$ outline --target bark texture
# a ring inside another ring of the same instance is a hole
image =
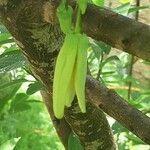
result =
[[[104,114],[100,109],[88,102],[87,109],[87,114],[82,114],[79,110],[79,106],[75,103],[70,109],[66,110],[65,119],[57,120],[54,116],[52,108],[52,102],[51,98],[53,77],[54,70],[56,58],[63,41],[64,36],[60,30],[59,26],[57,23],[55,13],[57,4],[51,1],[47,0],[9,0],[0,5],[0,16],[2,21],[7,28],[13,36],[24,54],[27,58],[29,62],[30,67],[35,77],[42,82],[45,87],[45,91],[41,92],[44,100],[49,112],[57,132],[60,138],[67,150],[68,138],[72,129],[77,136],[78,136],[84,149],[90,150],[94,149],[107,150],[115,150],[116,146],[112,135],[111,130]]]
[[[91,103],[95,104],[96,106],[101,108],[102,110],[115,119],[132,132],[140,138],[146,143],[150,144],[150,118],[126,102],[123,98],[116,94],[117,93],[112,90],[108,89],[102,85],[100,85],[99,82],[93,79],[89,76],[87,77],[86,88],[87,94],[90,99]]]
[[[98,7],[89,5],[89,6],[85,15],[83,19],[83,31],[93,38],[97,40],[100,40],[112,46],[113,47],[117,48],[126,52],[134,55],[145,60],[150,61],[150,26],[136,21],[130,18],[128,18],[103,8],[99,9]]]
[[[58,23],[57,25],[56,11],[59,1],[45,0],[0,0],[0,19],[14,37],[17,43],[28,60],[32,71],[35,77],[42,82],[46,90],[41,92],[44,100],[49,112],[57,132],[62,142],[67,150],[67,144],[69,135],[72,129],[80,140],[84,148],[88,150],[98,149],[99,150],[113,150],[117,149],[109,126],[105,116],[101,109],[103,110],[115,118],[144,141],[148,143],[150,142],[150,137],[148,140],[145,136],[149,136],[144,132],[149,129],[150,124],[148,118],[135,109],[131,109],[130,105],[123,103],[121,98],[105,87],[93,82],[89,79],[87,81],[87,100],[89,101],[87,105],[87,114],[81,114],[75,100],[73,106],[65,111],[65,118],[61,120],[57,120],[54,116],[52,108],[52,86],[53,76],[56,58],[63,41],[64,36],[61,32]],[[136,22],[103,9],[99,12],[97,7],[93,6],[89,6],[84,18],[83,30],[90,36],[98,40],[101,40],[111,45],[122,49],[141,57],[141,58],[149,60],[150,56],[149,49],[150,42],[146,39],[149,39],[149,26]],[[127,21],[129,23],[128,27],[132,27],[132,30],[126,28],[128,34],[125,34],[125,29],[121,30],[121,25]],[[138,115],[144,123],[148,126],[146,129],[133,118]],[[143,32],[140,39],[145,41],[147,45],[139,44],[139,31],[138,31],[142,26]],[[125,37],[134,30],[137,34],[131,34],[131,36],[137,36],[138,40],[134,37],[133,40]],[[121,39],[127,39],[127,43],[122,46],[122,42],[117,41]],[[108,104],[111,99],[113,100],[111,104],[113,108]],[[125,112],[119,107],[124,106],[123,108]],[[100,101],[99,103],[97,95],[99,96]],[[99,93],[94,93],[94,89]],[[143,127],[140,132],[140,127]],[[96,17],[98,21],[94,20]],[[127,116],[124,115],[126,112]]]

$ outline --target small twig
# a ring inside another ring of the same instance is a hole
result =
[[[109,4],[108,7],[111,8],[112,6],[112,0],[109,0]]]
[[[104,54],[102,53],[104,52],[102,52],[99,64],[99,69],[97,74],[97,78],[95,79],[99,80],[101,74],[102,68],[101,69],[100,65],[103,61]]]
[[[68,9],[69,1],[71,0],[66,0],[65,6],[67,10]]]
[[[132,77],[133,75],[133,71],[134,59],[134,55],[131,55],[131,62],[130,63],[128,76]],[[129,81],[128,84],[128,98],[127,96],[128,102],[130,100],[132,88],[132,81]]]
[[[122,87],[118,86],[109,86],[111,85],[107,86],[107,88],[115,90],[128,90],[129,87],[127,86],[120,86]],[[134,91],[140,92],[142,90],[140,88],[134,87],[132,85],[131,90]]]
[[[134,55],[131,55],[131,60],[129,70],[129,74],[127,74],[131,77],[133,75],[133,71],[134,59]],[[132,81],[129,81],[128,86],[129,87],[128,90],[128,95],[127,99],[130,100],[131,96],[132,86]],[[136,21],[138,21],[139,15],[139,11],[136,11],[135,16],[134,16]],[[133,7],[136,7],[140,6],[140,0],[135,0],[135,6]]]
[[[134,133],[136,135],[147,144],[150,144],[150,118],[137,109],[132,106],[124,100],[121,96],[117,95],[114,91],[111,90],[106,88],[103,84],[100,84],[100,82],[96,80],[95,80],[89,76],[87,77],[86,88],[86,93],[92,103],[98,107],[99,107],[106,113],[110,116],[117,120],[120,123],[130,131]]]

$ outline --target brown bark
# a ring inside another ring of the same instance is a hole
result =
[[[45,87],[45,91],[42,91],[42,95],[51,117],[59,137],[67,150],[68,138],[72,129],[79,138],[84,149],[96,149],[115,150],[116,147],[109,125],[103,112],[95,106],[88,102],[87,109],[87,113],[85,114],[80,113],[78,105],[74,104],[70,109],[66,110],[65,119],[64,118],[60,120],[56,119],[53,114],[51,97],[52,89],[53,75],[55,64],[56,58],[63,41],[64,36],[61,31],[57,23],[55,15],[56,5],[52,5],[54,3],[47,0],[21,0],[16,1],[8,0],[6,4],[0,6],[0,16],[2,21],[7,28],[13,36],[24,54],[27,58],[29,62],[32,72],[36,78],[42,82]],[[97,119],[101,119],[100,123]]]
[[[116,149],[109,126],[105,116],[101,110],[102,109],[110,115],[117,119],[119,121],[125,126],[146,142],[149,143],[149,140],[144,137],[148,134],[142,134],[144,128],[139,131],[139,125],[136,118],[136,120],[132,121],[137,114],[141,120],[144,119],[145,124],[150,125],[149,121],[143,114],[139,113],[136,109],[132,115],[131,108],[126,102],[126,106],[120,97],[115,95],[112,91],[110,91],[105,87],[98,85],[95,83],[88,81],[87,86],[91,91],[87,90],[90,101],[87,106],[87,114],[81,114],[78,110],[76,102],[72,107],[66,111],[65,116],[65,120],[57,120],[54,116],[52,109],[52,101],[48,100],[48,98],[51,99],[52,86],[53,74],[56,58],[58,53],[64,37],[59,28],[57,24],[55,13],[57,4],[55,3],[56,1],[51,2],[47,0],[8,0],[5,4],[0,2],[0,17],[2,21],[14,37],[16,41],[29,61],[32,70],[34,75],[44,84],[47,90],[42,93],[46,105],[54,123],[59,136],[63,143],[66,148],[69,134],[72,129],[78,135],[81,142],[85,149],[106,149],[104,150]],[[84,19],[84,30],[91,36],[95,36],[95,39],[104,41],[109,44],[118,48],[121,47],[121,43],[116,40],[124,36],[117,32],[125,31],[120,29],[116,30],[115,28],[120,26],[122,22],[128,21],[129,25],[133,28],[138,29],[142,26],[146,27],[147,30],[142,30],[149,32],[149,27],[140,23],[133,22],[119,15],[115,15],[114,19],[112,13],[106,10],[102,10],[100,15],[97,8],[90,5]],[[149,49],[144,49],[137,55],[144,59],[150,58],[148,53]],[[99,21],[95,22],[96,26],[94,26],[94,22],[89,22],[87,21],[95,21],[91,19],[97,16],[91,18],[89,12],[97,13],[99,17]],[[134,47],[131,43],[123,49],[128,48],[131,52],[131,53],[135,51]],[[150,37],[145,33],[143,33],[141,38],[146,40]],[[126,109],[125,113],[127,114],[128,118],[124,115],[124,111],[119,107],[124,105]],[[131,41],[135,44],[140,48],[142,46],[135,42],[137,37],[132,38],[136,39]],[[102,95],[93,91],[90,87],[93,87],[97,91],[104,94]],[[114,105],[108,105],[110,98],[113,100]],[[99,103],[97,95],[101,97],[102,103]],[[104,23],[98,26],[100,19]],[[112,22],[108,26],[107,25],[108,20]],[[97,25],[96,31],[91,32]],[[109,28],[108,30],[103,26],[105,25]],[[113,26],[111,31],[109,26]],[[106,29],[102,33],[102,29],[104,28]],[[111,36],[111,32],[116,35]],[[100,105],[101,109],[96,106]],[[87,29],[87,22],[89,25]],[[128,29],[127,32],[132,31]],[[99,30],[101,32],[96,34]],[[148,40],[146,44],[150,43]],[[138,125],[134,127],[135,123]],[[94,92],[95,96],[91,93]],[[123,120],[122,117],[126,117]],[[70,128],[68,125],[69,122]],[[114,21],[116,18],[116,22]],[[116,23],[120,20],[120,22]],[[95,88],[95,84],[97,87]],[[64,134],[64,130],[66,131]]]
[[[145,60],[150,61],[150,26],[136,21],[131,19],[115,13],[109,10],[103,8],[99,9],[98,7],[89,5],[89,6],[85,15],[83,18],[83,31],[88,35],[93,38],[104,42],[112,46],[113,47],[117,48],[126,52],[134,55]]]
[[[68,124],[64,118],[60,120],[56,119],[56,117],[54,116],[52,104],[52,95],[49,93],[43,90],[42,92],[41,90],[41,94],[46,106],[52,121],[57,133],[59,138],[66,149],[67,149],[68,145],[68,138],[71,132],[71,129]]]
[[[150,144],[150,118],[126,102],[123,98],[118,95],[113,91],[109,89],[108,89],[103,85],[102,85],[97,81],[88,76],[87,81],[86,87],[87,91],[87,94],[91,101],[91,103],[95,104],[96,106],[101,108],[102,110],[115,119],[132,132],[136,135],[142,140],[146,143]]]

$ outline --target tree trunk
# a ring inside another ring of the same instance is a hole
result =
[[[41,92],[47,108],[57,132],[66,149],[68,144],[68,138],[72,130],[73,130],[80,140],[84,148],[88,150],[98,149],[101,150],[113,150],[117,149],[108,123],[102,110],[104,111],[117,120],[145,142],[150,144],[150,119],[139,111],[128,104],[114,92],[99,84],[91,78],[87,78],[87,83],[86,87],[87,91],[87,113],[85,114],[80,113],[76,101],[74,101],[73,106],[65,111],[65,118],[59,120],[55,118],[52,108],[52,90],[53,76],[56,59],[64,38],[64,36],[60,30],[56,16],[56,7],[58,6],[59,0],[54,1],[50,0],[0,0],[0,19],[15,39],[17,43],[28,60],[31,69],[36,79],[40,80],[45,87],[45,90]],[[149,51],[150,43],[150,27],[114,13],[104,9],[99,10],[94,6],[89,6],[86,14],[83,19],[83,30],[90,36],[98,40],[101,40],[111,45],[138,56],[149,61],[150,55]],[[144,46],[140,40],[144,40],[145,41]],[[144,30],[138,30],[142,28]]]
[[[42,95],[51,117],[57,132],[60,138],[66,149],[67,149],[68,138],[71,130],[73,130],[80,140],[81,144],[83,145],[84,149],[91,150],[95,149],[106,150],[115,150],[116,146],[112,135],[111,130],[104,114],[101,110],[94,105],[88,102],[87,107],[87,114],[82,114],[79,110],[78,106],[75,101],[71,108],[67,109],[65,113],[65,119],[58,120],[54,116],[52,108],[52,99],[51,99],[53,76],[56,59],[58,53],[63,41],[64,36],[60,30],[59,26],[56,24],[52,24],[56,21],[52,20],[55,19],[55,12],[53,12],[55,5],[51,2],[47,0],[10,0],[1,2],[0,13],[1,19],[4,24],[15,39],[17,44],[22,50],[29,62],[30,67],[35,77],[42,82],[45,87],[45,91],[42,91]],[[48,11],[50,12],[48,15]]]

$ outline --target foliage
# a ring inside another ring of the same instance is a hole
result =
[[[29,150],[27,149],[36,150],[49,150],[53,149],[57,150],[64,149],[60,142],[53,127],[52,123],[49,118],[48,114],[39,94],[38,91],[43,88],[40,82],[36,81],[30,74],[29,76],[30,71],[28,67],[28,63],[15,43],[13,39],[4,26],[0,24],[0,95],[0,149],[7,150],[12,150],[10,149],[19,150]],[[132,76],[128,74],[131,59],[130,55],[120,52],[116,54],[112,50],[110,46],[102,42],[99,42],[89,38],[90,42],[90,48],[88,51],[88,65],[90,69],[92,76],[110,88],[116,90],[118,94],[122,96],[125,99],[132,105],[140,110],[144,113],[148,115],[150,114],[150,93],[149,86],[144,85],[141,80]],[[111,126],[119,148],[119,150],[148,150],[150,147],[144,143],[116,121],[108,117],[110,121]],[[131,7],[130,3],[126,3],[119,6],[120,7],[113,8],[113,11],[126,15],[133,12],[143,9],[148,8],[148,6],[143,6],[135,8]],[[68,143],[70,150],[73,144],[77,146],[73,149],[82,149],[77,138],[72,132],[71,134]],[[90,0],[89,2],[97,4],[99,6],[104,6],[106,1],[102,0]],[[129,90],[128,89],[129,83],[132,83],[131,99],[128,99]],[[142,60],[140,60],[141,64],[149,65],[149,63]],[[146,72],[149,76],[150,76],[150,72]]]
[[[58,138],[49,117],[43,102],[41,101],[41,97],[38,91],[43,88],[41,84],[26,73],[31,71],[28,69],[28,65],[26,60],[17,46],[13,41],[11,36],[5,28],[1,24],[0,43],[0,54],[1,52],[0,59],[0,149],[7,150],[21,150],[19,149],[26,150],[30,149],[32,150],[37,149],[37,150],[64,149]]]

